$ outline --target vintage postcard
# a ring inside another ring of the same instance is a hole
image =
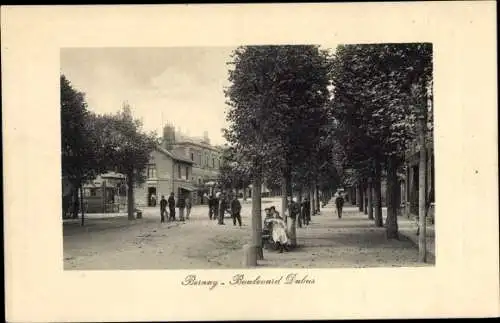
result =
[[[321,319],[481,317],[499,316],[497,163],[496,144],[495,2],[487,2],[199,5],[32,7],[2,7],[2,50],[6,265],[6,318],[13,322],[79,321]],[[217,302],[224,302],[224,310],[215,309]]]

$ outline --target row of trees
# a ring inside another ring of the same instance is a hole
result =
[[[133,186],[144,181],[144,171],[149,160],[151,152],[159,142],[155,133],[143,133],[141,121],[133,118],[129,104],[124,104],[122,110],[114,114],[99,115],[91,112],[88,108],[84,93],[76,90],[65,76],[61,74],[60,78],[61,102],[61,140],[62,174],[69,182],[72,188],[73,216],[77,218],[80,208],[82,212],[82,225],[84,220],[83,211],[83,196],[82,187],[85,182],[95,179],[98,175],[108,171],[114,171],[125,174],[127,179],[127,209],[129,219],[134,219],[134,199]],[[63,200],[63,212],[67,212],[68,200]],[[77,200],[80,194],[80,201]]]
[[[281,186],[283,194],[282,210],[286,210],[286,198],[296,192],[299,197],[309,193],[313,199],[319,186],[324,191],[334,188],[349,178],[351,182],[374,192],[374,204],[369,193],[369,216],[374,219],[377,226],[383,226],[381,207],[381,178],[386,177],[388,184],[388,215],[386,221],[387,238],[398,238],[397,218],[399,189],[397,177],[403,163],[404,153],[411,141],[417,139],[418,124],[424,139],[432,129],[432,112],[426,110],[432,79],[432,48],[430,44],[384,44],[380,45],[351,45],[339,46],[334,55],[315,46],[245,46],[234,50],[228,80],[232,83],[226,91],[229,107],[227,116],[230,126],[224,133],[231,147],[221,176],[229,183],[233,179],[244,179],[239,185],[250,181],[253,185],[253,243],[261,255],[260,236],[260,187],[263,178]],[[296,245],[295,218],[290,218],[290,232],[292,243]],[[372,204],[376,209],[373,217]]]
[[[363,209],[363,194],[368,197],[368,213],[377,226],[383,226],[381,199],[381,178],[385,176],[387,183],[387,216],[385,225],[387,238],[398,239],[398,228],[397,217],[400,199],[399,174],[403,173],[405,153],[412,142],[418,140],[421,148],[421,171],[420,191],[423,197],[421,204],[426,206],[425,183],[426,159],[425,155],[426,137],[432,137],[432,104],[428,104],[432,99],[432,44],[372,44],[370,45],[353,45],[339,46],[336,51],[332,73],[334,92],[331,104],[333,117],[336,122],[334,134],[344,150],[343,167],[351,170],[352,181],[358,186],[359,209]],[[425,222],[421,222],[422,230],[421,238],[425,239]],[[421,260],[425,262],[425,244],[421,249]],[[425,215],[428,209],[424,208],[419,213]],[[421,221],[425,221],[425,216],[420,216]],[[374,198],[372,202],[372,190]]]
[[[227,116],[230,126],[225,131],[225,137],[238,157],[232,162],[240,173],[242,168],[252,183],[252,218],[253,232],[252,243],[256,253],[262,258],[261,233],[261,183],[264,178],[272,184],[280,184],[282,193],[282,213],[287,209],[287,197],[292,196],[292,191],[298,192],[299,198],[309,193],[313,198],[320,182],[321,173],[331,171],[331,167],[325,167],[332,157],[325,142],[330,118],[328,107],[330,78],[329,77],[330,64],[329,53],[321,50],[316,46],[305,46],[244,46],[235,50],[230,63],[229,80],[231,84],[226,90],[229,108]],[[296,218],[290,217],[289,229],[292,245],[296,245]]]

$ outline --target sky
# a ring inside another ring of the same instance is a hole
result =
[[[212,144],[225,144],[221,129],[227,126],[225,119],[226,102],[223,91],[224,87],[229,85],[227,63],[234,48],[220,47],[199,47],[183,48],[66,48],[61,50],[61,71],[78,91],[85,92],[89,110],[99,113],[113,113],[121,109],[125,100],[130,104],[134,117],[142,119],[145,131],[156,131],[161,136],[163,124],[170,122],[187,135],[201,137],[206,130]]]
[[[230,55],[235,48],[225,47],[178,47],[156,48],[128,48],[67,48],[61,49],[60,67],[61,71],[78,91],[84,92],[90,110],[100,114],[118,112],[126,101],[130,104],[134,117],[143,120],[144,131],[155,131],[161,136],[164,124],[170,123],[187,136],[201,137],[206,130],[212,144],[221,145],[225,143],[221,129],[229,126],[225,120],[226,102],[223,91],[228,84],[228,63],[231,59]],[[337,46],[326,46],[331,49]]]

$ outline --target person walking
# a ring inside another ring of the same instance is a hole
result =
[[[190,215],[192,206],[192,202],[191,198],[188,194],[185,200],[186,208],[186,219],[189,220]]]
[[[209,219],[212,220],[214,208],[214,196],[212,195],[211,194],[208,198],[208,205],[209,215]]]
[[[220,194],[218,206],[218,224],[220,225],[224,225],[224,214],[228,206],[227,199],[225,194],[224,192]]]
[[[165,221],[165,214],[166,214],[168,218],[168,214],[166,210],[167,206],[167,201],[164,196],[163,194],[161,197],[160,204],[161,222],[162,223],[166,222]]]
[[[171,221],[175,221],[175,204],[176,206],[175,196],[173,192],[172,192],[169,197],[168,200],[169,214],[170,212],[169,218]]]
[[[341,193],[339,192],[338,192],[336,197],[335,200],[336,207],[339,220],[342,216],[342,211],[344,203],[344,199]]]
[[[213,204],[214,206],[214,211],[213,220],[214,220],[218,219],[219,215],[220,194],[221,195],[219,191],[215,196]]]
[[[242,226],[241,215],[241,204],[238,199],[237,196],[234,196],[231,202],[231,213],[233,220],[233,226],[237,225],[236,224],[237,221],[240,227]]]
[[[185,221],[184,214],[185,209],[186,205],[186,202],[184,194],[180,194],[177,200],[177,206],[179,210],[179,220],[181,221]]]
[[[156,207],[157,199],[155,194],[153,193],[150,198],[151,200],[151,205],[152,207]]]

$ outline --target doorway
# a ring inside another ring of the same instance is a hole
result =
[[[156,187],[148,187],[148,206],[152,207],[156,207],[157,202]]]

